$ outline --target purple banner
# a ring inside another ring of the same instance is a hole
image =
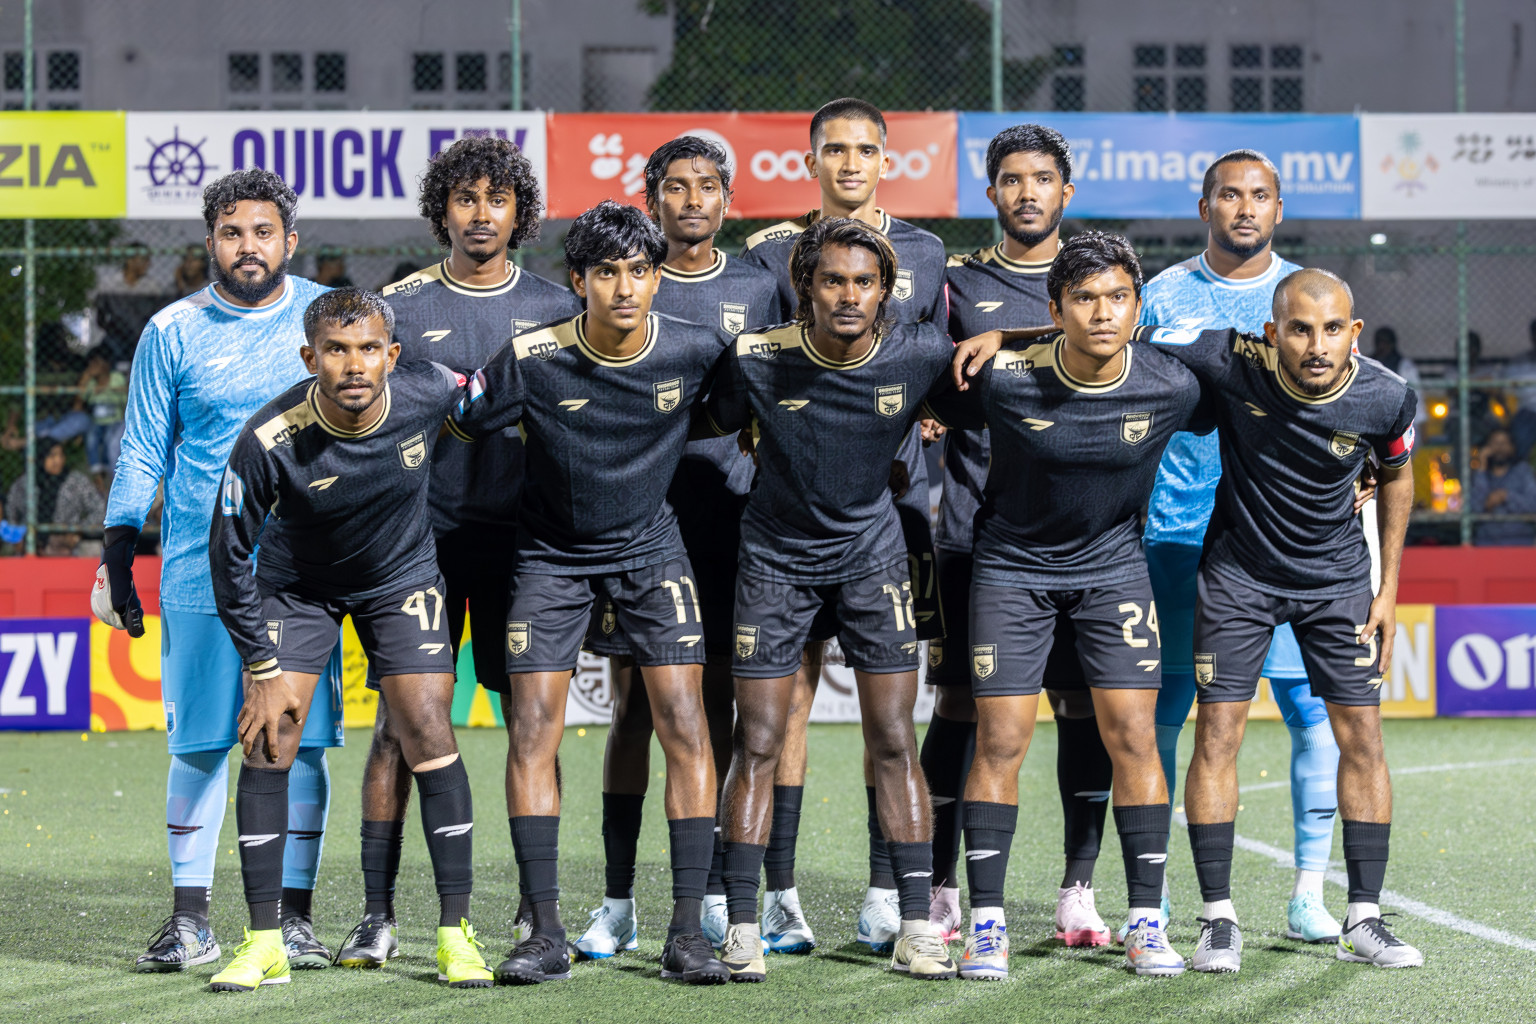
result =
[[[1536,605],[1464,605],[1436,607],[1437,713],[1442,716],[1491,716],[1536,715]]]
[[[89,619],[84,618],[0,619],[0,730],[88,730],[91,715]]]

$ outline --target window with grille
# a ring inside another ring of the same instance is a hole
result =
[[[35,109],[81,109],[84,69],[82,54],[79,50],[60,49],[56,50],[40,50],[35,53],[32,80]],[[0,105],[7,109],[22,109],[25,102],[26,75],[24,52],[17,50],[4,52],[2,88],[0,92]]]
[[[1232,73],[1229,81],[1231,109],[1235,112],[1300,112],[1305,110],[1304,72],[1305,68],[1305,48],[1297,44],[1283,44],[1265,45],[1250,43],[1230,46],[1229,62]]]
[[[334,108],[342,102],[341,95],[347,91],[347,54],[334,51],[312,53],[290,50],[266,52],[240,51],[227,53],[225,78],[228,106],[237,109],[299,109]]]
[[[439,52],[419,52],[412,55],[412,107],[416,109],[441,109],[445,108],[478,109],[508,106],[512,75],[510,54],[505,52],[462,51],[450,54]],[[528,54],[523,55],[523,78],[526,83]]]
[[[1085,51],[1081,44],[1055,46],[1054,51],[1055,69],[1052,74],[1051,89],[1051,108],[1057,111],[1081,111],[1086,109],[1086,83],[1083,71],[1085,64]]]
[[[1199,43],[1139,43],[1132,46],[1133,82],[1132,109],[1141,112],[1198,112],[1208,109],[1207,64],[1207,46]]]

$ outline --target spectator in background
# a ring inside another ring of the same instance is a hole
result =
[[[99,275],[95,300],[96,322],[101,334],[99,344],[104,346],[112,363],[129,363],[139,337],[150,317],[170,300],[165,283],[154,280],[150,274],[152,263],[150,249],[141,242],[130,241],[121,246],[129,252],[118,270],[103,268]]]
[[[36,481],[36,523],[66,524],[81,531],[99,531],[104,517],[106,501],[87,475],[67,467],[63,443],[51,438],[40,438],[37,449],[38,458]],[[53,557],[98,557],[101,552],[100,539],[83,540],[80,531],[41,534],[38,539],[38,554]],[[5,513],[11,523],[21,525],[27,521],[26,477],[23,473],[12,486],[6,498]]]
[[[173,273],[174,290],[179,298],[189,295],[207,286],[210,281],[208,256],[205,246],[197,244],[189,244],[184,250],[182,259]]]
[[[90,414],[91,424],[85,435],[87,457],[91,472],[96,475],[98,487],[106,487],[116,463],[124,430],[127,395],[127,373],[112,366],[103,348],[98,347],[88,354],[86,368],[78,383],[81,393],[76,405]]]
[[[416,261],[407,260],[398,262],[388,278],[373,290],[382,292],[385,287],[393,282],[400,281],[419,270],[420,266]]]
[[[345,257],[341,250],[326,248],[317,251],[314,280],[318,283],[330,288],[355,287],[354,283],[347,274]]]
[[[1371,357],[1402,377],[1413,387],[1417,396],[1418,406],[1414,421],[1415,428],[1420,428],[1427,417],[1425,400],[1421,384],[1421,375],[1414,361],[1399,351],[1396,330],[1388,325],[1376,329]]]
[[[1510,432],[1503,428],[1494,428],[1487,436],[1481,450],[1482,468],[1473,474],[1470,496],[1471,512],[1512,515],[1521,514],[1536,514],[1536,475],[1529,464],[1518,459]],[[1509,522],[1479,522],[1474,525],[1474,544],[1481,546],[1529,546],[1536,542],[1536,522]]]
[[[1507,379],[1527,378],[1527,383],[1512,385],[1512,391],[1517,409],[1509,425],[1517,460],[1525,461],[1529,458],[1532,447],[1536,444],[1536,319],[1532,319],[1528,327],[1530,346],[1528,350],[1508,363],[1505,367],[1502,375]]]

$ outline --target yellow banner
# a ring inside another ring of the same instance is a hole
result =
[[[0,218],[120,218],[126,214],[125,115],[121,112],[70,112],[7,112],[0,115]]]

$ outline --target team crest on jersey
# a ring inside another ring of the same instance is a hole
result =
[[[269,642],[280,649],[282,640],[283,624],[283,620],[267,620],[266,626]]]
[[[166,729],[168,736],[174,734],[176,730],[176,706],[174,701],[167,701],[163,703],[166,721]]]
[[[719,305],[721,328],[732,335],[739,335],[744,330],[748,311],[748,305],[744,303],[722,302]]]
[[[748,660],[755,654],[759,629],[757,626],[738,623],[736,627],[735,652],[737,657],[742,660]]]
[[[1138,444],[1148,436],[1154,415],[1149,412],[1124,413],[1122,417],[1121,434],[1122,440],[1126,443],[1132,445]]]
[[[905,302],[911,298],[914,292],[914,282],[912,270],[897,269],[891,293],[892,297],[897,301]]]
[[[774,359],[783,347],[780,342],[764,341],[750,344],[749,351],[756,357],[767,360]]]
[[[682,394],[682,381],[680,377],[667,381],[653,384],[655,408],[663,414],[673,412],[681,402]]]
[[[942,640],[935,640],[930,642],[928,652],[927,662],[929,669],[935,669],[942,665],[944,657]]]
[[[1195,679],[1198,685],[1205,687],[1214,682],[1216,675],[1216,666],[1214,654],[1194,653],[1194,669]]]
[[[600,628],[605,636],[611,636],[617,628],[616,613],[613,605],[610,601],[605,603],[604,609],[601,617]]]
[[[397,447],[401,463],[406,470],[413,470],[418,468],[426,461],[427,447],[424,433],[419,433],[399,443]]]
[[[527,347],[529,351],[539,359],[547,361],[552,359],[559,351],[559,346],[557,342],[551,340],[535,343]]]
[[[1344,459],[1354,452],[1358,444],[1360,435],[1356,432],[1337,430],[1332,433],[1329,443],[1329,449],[1338,459]]]
[[[996,651],[996,645],[973,645],[972,652],[972,667],[974,676],[978,679],[986,679],[994,674],[997,666]]]
[[[507,623],[506,634],[507,652],[514,657],[520,656],[529,650],[531,643],[531,630],[529,621],[511,621]]]
[[[894,417],[900,414],[906,406],[906,384],[893,385],[879,386],[875,388],[877,410],[882,415],[888,417]]]

